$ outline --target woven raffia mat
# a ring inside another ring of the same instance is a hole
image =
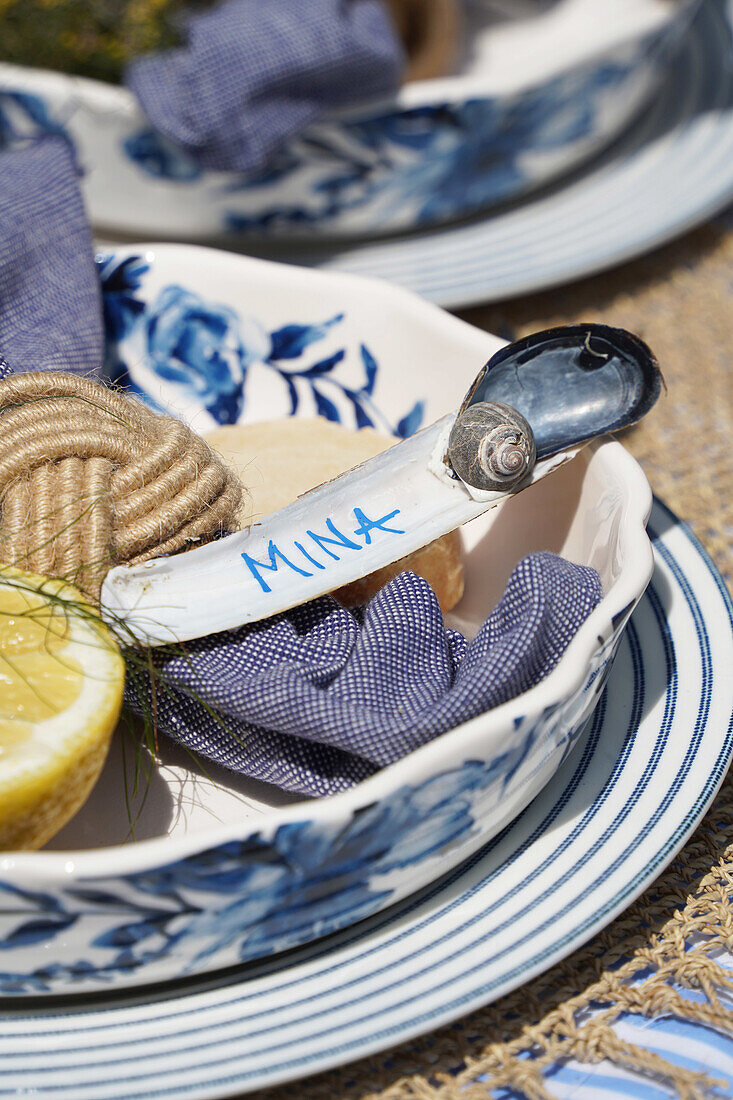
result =
[[[697,832],[673,864],[632,907],[580,951],[517,991],[454,1024],[390,1051],[298,1083],[258,1093],[258,1100],[486,1100],[497,1087],[510,1086],[531,1100],[553,1096],[542,1070],[565,1057],[592,1064],[605,1058],[666,1085],[686,1100],[708,1098],[713,1082],[617,1038],[609,1025],[626,1010],[652,1017],[666,1011],[733,1034],[733,1014],[722,1006],[717,994],[732,985],[711,957],[718,946],[733,952],[733,771]],[[690,523],[733,588],[733,233],[711,225],[644,259],[569,287],[467,312],[466,320],[510,338],[544,327],[575,320],[598,320],[635,331],[648,341],[660,360],[669,391],[643,425],[628,433],[625,442],[643,464],[656,493]],[[673,989],[673,982],[702,991],[704,1000],[686,1000]],[[583,1023],[582,1010],[592,1003],[602,1011]],[[631,985],[623,982],[647,969],[650,973]]]

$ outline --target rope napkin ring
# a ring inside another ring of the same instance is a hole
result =
[[[117,563],[138,563],[213,540],[234,527],[243,492],[240,484],[201,438],[177,419],[155,413],[134,400],[98,383],[68,373],[34,372],[12,376],[0,382],[0,561],[41,574],[63,577],[97,600],[105,575]]]

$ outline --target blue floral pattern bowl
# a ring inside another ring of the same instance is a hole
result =
[[[152,129],[128,90],[80,78],[0,64],[0,149],[39,133],[64,134],[76,148],[92,222],[103,229],[134,234],[199,239],[245,234],[256,238],[367,235],[405,231],[471,215],[497,202],[515,198],[577,165],[614,137],[650,95],[666,61],[684,33],[697,0],[556,0],[549,10],[529,20],[499,21],[471,4],[465,65],[456,77],[407,84],[392,101],[373,104],[317,124],[289,143],[266,172],[256,178],[202,170],[191,158]]]
[[[212,767],[204,770],[166,743],[146,789],[134,795],[135,760],[121,728],[103,776],[85,807],[44,852],[0,854],[0,997],[98,991],[207,972],[278,952],[338,930],[416,891],[473,854],[526,806],[571,751],[604,686],[624,626],[651,576],[652,554],[644,525],[652,499],[644,475],[619,443],[606,441],[589,449],[538,484],[464,529],[467,593],[452,615],[453,624],[473,633],[496,601],[514,564],[528,552],[547,548],[599,569],[605,594],[551,674],[529,692],[437,738],[349,791],[327,799],[303,802]],[[402,436],[456,407],[477,369],[501,343],[402,290],[358,278],[320,274],[199,248],[166,245],[121,250],[98,258],[105,305],[108,370],[150,403],[176,412],[202,431],[221,423],[278,416],[325,416],[353,426],[372,424]],[[130,839],[130,796],[134,804],[135,840]]]

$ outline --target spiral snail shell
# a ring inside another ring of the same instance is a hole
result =
[[[536,458],[535,442],[531,427],[522,415],[510,406],[501,402],[478,402],[463,409],[457,417],[449,436],[448,456],[453,469],[463,482],[474,488],[486,491],[508,491],[520,483],[533,468]]]

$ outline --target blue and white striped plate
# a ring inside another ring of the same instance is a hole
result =
[[[659,502],[649,522],[657,559],[655,575],[627,630],[607,690],[576,749],[532,805],[480,853],[422,893],[368,921],[301,950],[207,980],[92,1001],[0,1007],[0,1096],[41,1095],[66,1100],[222,1098],[343,1063],[432,1029],[511,990],[573,951],[628,905],[674,856],[705,812],[723,778],[733,752],[733,605],[720,577],[691,533]]]
[[[708,219],[733,199],[733,0],[704,0],[682,49],[676,54],[655,100],[618,141],[576,176],[505,211],[425,233],[315,251],[278,251],[276,258],[328,269],[381,277],[408,288],[445,307],[458,307],[528,292],[582,277],[642,254]]]

